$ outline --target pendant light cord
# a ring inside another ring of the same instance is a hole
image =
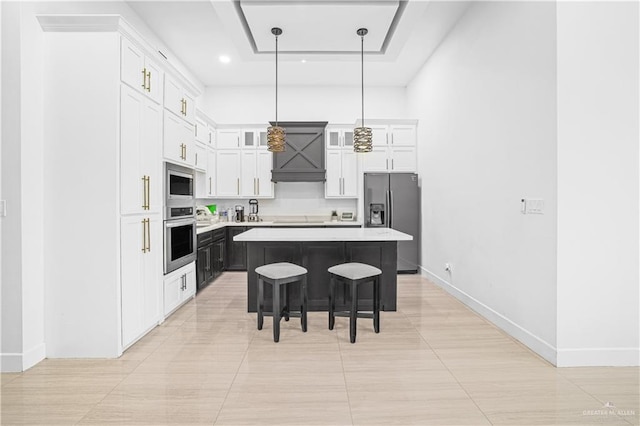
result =
[[[364,56],[363,52],[364,46],[364,36],[361,36],[361,91],[362,113],[362,120],[361,127],[364,127]]]
[[[276,64],[275,73],[276,78],[275,97],[275,117],[276,127],[278,127],[278,38],[277,34],[275,38],[276,46],[275,45],[276,49],[275,48],[276,53],[276,57],[275,66]]]

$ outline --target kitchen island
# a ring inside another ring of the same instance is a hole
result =
[[[385,311],[395,311],[397,300],[397,242],[411,240],[413,236],[388,228],[288,228],[284,229],[270,228],[255,228],[234,237],[234,241],[247,242],[247,270],[248,312],[256,312],[257,294],[257,276],[254,269],[265,264],[280,262],[291,262],[307,268],[308,311],[328,311],[328,290],[329,276],[327,269],[334,265],[347,262],[358,262],[370,264],[382,270],[380,285],[381,291],[381,308]],[[359,295],[359,304],[364,310],[372,308],[372,286],[363,286]],[[340,287],[336,309],[346,309],[346,294]],[[290,301],[295,305],[299,299],[299,286],[291,286]],[[271,303],[271,287],[265,286],[265,302],[268,307]]]

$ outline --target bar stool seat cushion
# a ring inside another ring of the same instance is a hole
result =
[[[381,270],[373,266],[366,264],[353,262],[351,263],[346,263],[333,266],[328,269],[328,272],[350,280],[359,280],[365,278],[376,276],[382,274]]]
[[[307,273],[307,269],[298,265],[290,263],[284,262],[279,262],[281,263],[276,263],[264,265],[256,268],[255,272],[260,275],[267,278],[276,280],[286,278],[302,275]]]

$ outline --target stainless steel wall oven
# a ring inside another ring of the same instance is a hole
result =
[[[196,260],[197,254],[196,220],[195,209],[195,200],[193,191],[194,173],[191,169],[169,163],[166,163],[165,184],[164,248],[164,274],[169,273]]]

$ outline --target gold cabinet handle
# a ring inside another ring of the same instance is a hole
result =
[[[187,101],[185,98],[184,103],[184,114],[186,117],[187,113]]]
[[[198,165],[198,154],[196,151],[195,156],[195,164]]]
[[[394,159],[392,159],[391,162],[391,170],[394,170]]]
[[[147,234],[146,219],[143,219],[141,223],[142,223],[143,236],[142,252],[145,253],[146,253],[147,249],[146,246],[147,238]]]
[[[389,162],[387,158],[386,160],[386,168],[388,171],[389,167],[389,163],[388,165]]]
[[[241,194],[240,193],[240,180],[241,179],[237,178],[237,195]]]
[[[146,68],[143,68],[142,73],[143,77],[143,81],[142,86],[143,90],[146,89],[147,85],[147,72]]]
[[[145,211],[150,209],[150,177],[145,175],[142,177],[143,185],[143,203],[142,207]]]
[[[259,178],[257,178],[257,195],[260,195],[260,185]]]
[[[209,193],[211,196],[212,192],[212,179],[213,178],[209,177]]]
[[[143,189],[143,196],[142,209],[144,210],[148,209],[147,208],[146,202],[147,196],[146,176],[146,175],[142,177]]]
[[[149,70],[147,73],[147,88],[146,88],[149,93],[151,92],[151,73]]]
[[[255,176],[253,181],[254,183],[254,194],[255,196],[257,192],[256,189],[256,179]]]
[[[183,158],[186,162],[187,158],[187,146],[188,145],[184,144],[184,158]]]

